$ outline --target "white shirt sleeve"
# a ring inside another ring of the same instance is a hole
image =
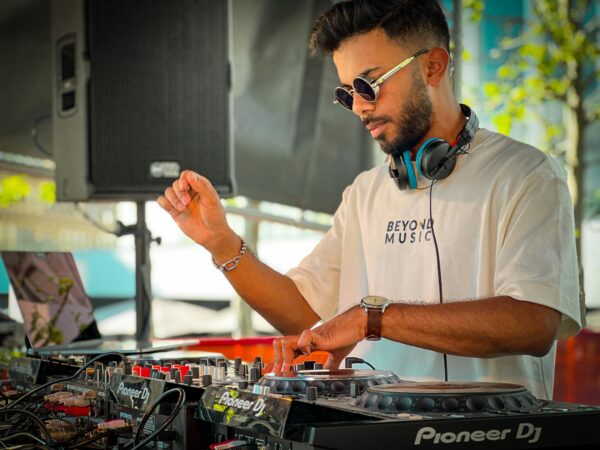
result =
[[[562,313],[562,318],[557,338],[561,339],[577,333],[581,327],[577,260],[574,238],[574,226],[572,202],[566,182],[560,177],[550,171],[533,172],[523,180],[519,190],[510,200],[499,224],[499,243],[495,273],[495,291],[497,295],[504,295],[548,306]]]

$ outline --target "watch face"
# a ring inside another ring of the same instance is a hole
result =
[[[362,304],[368,307],[379,308],[383,307],[390,303],[390,302],[387,298],[380,296],[365,296],[361,301]]]

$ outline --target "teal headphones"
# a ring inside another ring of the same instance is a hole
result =
[[[475,113],[466,105],[460,104],[461,109],[467,120],[466,124],[458,134],[456,144],[452,145],[440,138],[430,138],[421,145],[416,156],[416,165],[418,174],[426,179],[438,181],[448,177],[454,169],[459,152],[465,148],[473,139],[478,127],[478,119]],[[400,190],[417,189],[417,175],[412,165],[410,149],[402,152],[395,152],[390,156],[389,173]]]

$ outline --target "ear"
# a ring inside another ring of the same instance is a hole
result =
[[[434,47],[427,53],[426,62],[426,72],[427,83],[432,86],[437,86],[444,78],[449,69],[450,57],[447,51],[440,47]]]

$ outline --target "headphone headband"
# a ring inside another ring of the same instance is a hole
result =
[[[449,153],[449,156],[451,156],[461,149],[473,140],[477,131],[479,127],[478,119],[475,113],[471,109],[471,108],[464,104],[460,104],[460,107],[464,115],[467,119],[467,123],[465,125],[458,134],[458,138],[456,143]],[[453,153],[452,150],[456,150]]]

